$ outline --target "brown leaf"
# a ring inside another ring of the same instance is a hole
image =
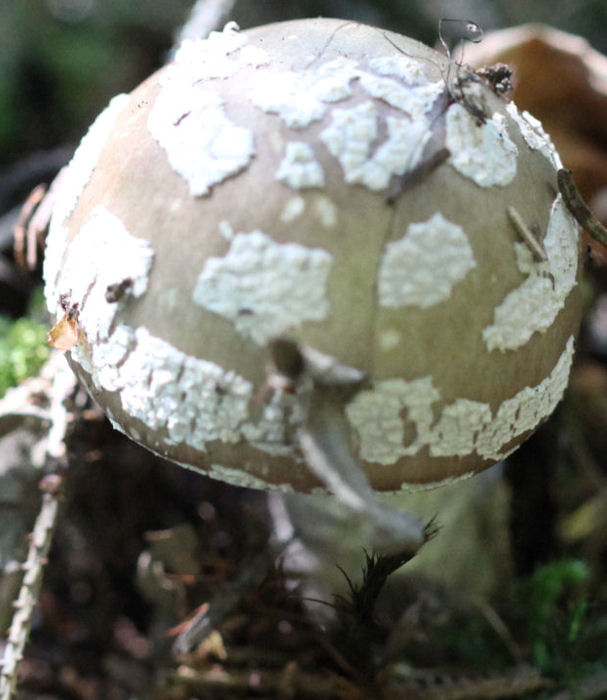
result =
[[[52,347],[63,352],[70,350],[78,343],[80,332],[77,319],[71,314],[68,311],[51,330],[48,334],[47,339],[48,344]]]

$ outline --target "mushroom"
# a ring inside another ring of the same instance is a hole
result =
[[[539,123],[503,97],[470,68],[449,66],[446,57],[412,39],[351,21],[307,19],[241,31],[232,23],[203,40],[184,42],[173,60],[129,94],[116,96],[91,127],[66,171],[52,217],[44,265],[47,306],[58,322],[54,336],[71,365],[118,430],[170,460],[240,486],[301,492],[330,489],[354,511],[368,513],[377,525],[378,542],[421,544],[424,530],[416,520],[380,505],[372,493],[449,482],[483,469],[507,456],[551,414],[566,388],[580,315],[578,228],[557,190],[558,154]]]

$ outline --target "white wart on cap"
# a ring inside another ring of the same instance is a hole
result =
[[[45,263],[46,298],[52,315],[78,318],[79,341],[69,352],[69,361],[118,428],[159,454],[222,479],[246,486],[312,490],[320,483],[305,465],[296,437],[305,419],[296,391],[268,381],[271,342],[284,337],[359,371],[365,380],[344,406],[357,456],[375,490],[396,490],[411,484],[443,481],[477,471],[506,456],[553,412],[567,384],[580,312],[578,230],[556,190],[557,153],[537,122],[466,72],[456,100],[445,82],[445,58],[411,39],[352,22],[316,19],[265,26],[241,33],[232,24],[207,39],[183,44],[175,59],[130,94],[116,97],[92,126],[69,167],[51,225]],[[539,255],[523,234],[537,238]]]

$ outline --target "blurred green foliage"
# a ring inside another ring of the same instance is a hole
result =
[[[0,0],[0,164],[9,162],[28,151],[55,146],[59,143],[79,140],[83,130],[114,94],[130,90],[161,64],[172,42],[174,33],[187,16],[191,4],[190,0],[153,0],[126,2],[110,0]]]
[[[566,676],[568,669],[579,664],[577,651],[583,639],[588,621],[588,598],[585,592],[585,587],[590,577],[590,571],[587,564],[578,559],[558,559],[538,568],[530,577],[519,582],[518,589],[518,602],[525,619],[534,664],[544,672],[559,677]]]
[[[46,340],[49,326],[29,318],[21,318],[17,320],[13,320],[4,315],[0,315],[0,398],[4,395],[7,389],[16,385],[24,379],[35,374],[40,368],[49,355],[49,350]]]

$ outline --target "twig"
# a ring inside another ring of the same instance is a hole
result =
[[[527,226],[518,212],[514,207],[508,206],[506,210],[509,218],[514,227],[521,238],[527,245],[530,249],[536,261],[543,262],[548,260],[546,252],[542,244],[534,235],[528,226]]]
[[[350,428],[344,410],[347,400],[359,390],[366,376],[358,369],[342,365],[334,358],[285,339],[276,339],[270,345],[270,351],[277,371],[292,388],[301,403],[306,419],[298,430],[296,439],[309,471],[321,481],[351,513],[366,519],[372,530],[371,545],[384,553],[399,554],[406,550],[413,554],[426,540],[423,523],[417,517],[387,505],[376,498],[362,466],[355,455]]]
[[[568,169],[562,168],[557,173],[557,181],[559,190],[567,207],[580,226],[586,230],[593,239],[607,246],[607,230],[592,212],[582,197],[573,179],[572,171]]]
[[[506,624],[491,605],[487,601],[479,599],[473,603],[487,622],[497,634],[515,661],[521,663],[523,659],[523,653]]]
[[[23,567],[25,573],[15,606],[16,610],[12,621],[2,662],[2,669],[0,673],[0,700],[10,700],[16,688],[18,666],[23,657],[23,653],[31,627],[33,612],[37,603],[45,564],[56,522],[58,509],[58,498],[56,494],[48,492],[43,494],[42,505],[32,532],[28,555]]]
[[[185,655],[194,649],[236,608],[249,593],[259,585],[273,565],[274,558],[267,551],[263,551],[253,559],[236,580],[224,588],[206,605],[202,607],[186,625],[184,629],[180,632],[173,645],[173,655],[178,658]]]
[[[23,566],[24,576],[15,606],[16,610],[12,620],[1,664],[0,679],[0,700],[11,700],[16,687],[18,669],[31,628],[33,612],[36,606],[42,581],[43,572],[57,519],[61,478],[54,476],[48,476],[43,479],[41,486],[44,492],[41,507],[32,531],[27,557]],[[45,438],[43,473],[54,471],[65,456],[65,438],[70,419],[70,414],[65,403],[74,390],[75,378],[63,360],[58,365],[55,357],[46,365],[55,369],[51,386],[47,388],[49,403],[50,428]]]
[[[211,31],[218,30],[228,21],[236,0],[197,0],[191,10],[190,15],[187,21],[180,30],[174,42],[175,51],[183,40],[188,39],[205,38],[209,35]]]
[[[400,194],[407,190],[412,188],[428,177],[439,167],[448,160],[451,154],[449,150],[445,147],[441,147],[427,157],[411,170],[402,175],[389,190],[386,199],[386,203],[390,205],[394,204]]]

